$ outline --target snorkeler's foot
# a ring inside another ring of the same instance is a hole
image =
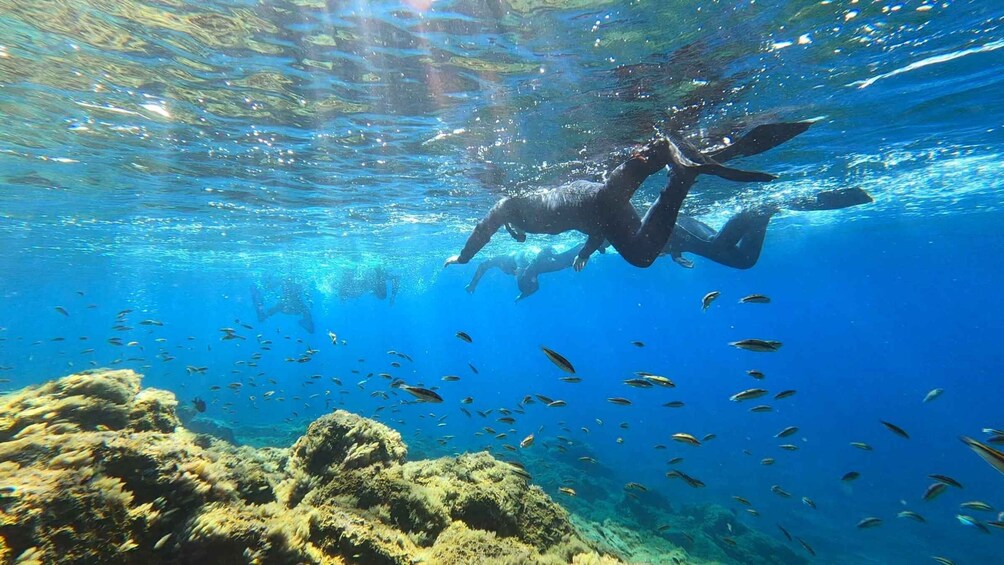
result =
[[[251,286],[251,296],[253,305],[255,309],[258,321],[262,323],[266,318],[263,301],[260,290],[255,286]]]
[[[873,202],[873,198],[861,188],[855,187],[824,191],[811,196],[794,199],[786,203],[785,207],[792,210],[803,211],[836,210]]]
[[[695,177],[699,174],[707,174],[738,182],[768,182],[778,177],[767,173],[747,171],[726,167],[712,160],[701,156],[703,161],[699,163],[689,158],[673,140],[666,140],[670,158],[670,166],[674,174]]]
[[[815,120],[807,120],[796,122],[785,122],[760,125],[755,127],[735,142],[727,147],[709,155],[712,160],[723,162],[735,158],[754,155],[764,152],[784,143],[807,130],[813,124]]]

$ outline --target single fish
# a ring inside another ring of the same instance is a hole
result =
[[[760,294],[752,294],[744,297],[739,300],[739,303],[744,304],[750,303],[759,304],[766,304],[771,302],[771,300],[768,296]]]
[[[632,341],[631,344],[637,347],[641,348],[645,346],[645,345],[643,342],[639,341]]]
[[[813,509],[817,509],[815,502],[809,498],[803,496],[801,500],[803,504]]]
[[[776,459],[772,458],[763,458],[760,463],[765,466],[769,466],[774,464]]]
[[[674,382],[667,378],[662,376],[649,374],[642,376],[642,378],[656,385],[669,388],[673,388],[676,386]]]
[[[945,484],[951,486],[962,489],[963,485],[959,482],[953,478],[945,475],[937,474],[932,474],[928,476],[937,481]]]
[[[776,525],[787,539],[788,541],[792,541],[792,537],[790,533],[782,526],[779,524]]]
[[[790,498],[791,494],[784,490],[778,485],[773,485],[770,489],[770,491],[782,497],[786,498]]]
[[[666,478],[680,478],[690,486],[693,488],[701,488],[707,486],[703,482],[695,478],[690,476],[683,472],[678,470],[674,470],[666,473]]]
[[[866,451],[872,451],[873,449],[869,444],[862,442],[851,442],[850,445],[859,449]]]
[[[1004,473],[1004,453],[965,436],[959,438],[978,455],[999,472]]]
[[[475,375],[479,374],[479,372],[475,365],[471,364],[473,363],[468,363],[469,367]]]
[[[664,407],[675,408],[679,408],[684,407],[685,403],[681,401],[671,401],[663,404]]]
[[[644,378],[635,378],[631,379],[624,380],[624,384],[637,388],[651,388],[654,386],[652,382],[649,381]]]
[[[848,482],[856,480],[860,477],[860,473],[856,471],[851,471],[844,474],[841,478],[842,481]]]
[[[765,377],[764,373],[758,370],[746,370],[747,374],[756,379],[761,380],[765,378]]]
[[[905,439],[909,439],[909,436],[907,432],[898,426],[886,421],[880,421],[884,426],[895,434]]]
[[[768,405],[759,405],[750,409],[750,412],[759,413],[764,413],[773,411],[772,407]]]
[[[610,402],[617,405],[622,405],[624,406],[632,404],[630,400],[620,397],[613,397],[606,399]]]
[[[443,399],[437,392],[424,388],[411,386],[404,384],[399,385],[400,388],[411,394],[420,401],[426,402],[439,403],[443,401]]]
[[[795,395],[797,391],[795,390],[786,390],[780,392],[775,395],[775,400],[779,400]]]
[[[534,434],[531,434],[526,437],[520,442],[520,448],[527,448],[533,445],[535,438]]]
[[[902,511],[897,514],[897,518],[905,518],[914,520],[921,523],[925,523],[926,521],[924,517],[917,513],[912,511]]]
[[[441,378],[442,381],[451,382],[455,382],[461,380],[459,376],[453,375],[446,375]]]
[[[569,496],[576,496],[576,494],[575,490],[569,487],[558,487],[560,492]]]
[[[955,516],[961,524],[968,526],[975,527],[979,529],[984,533],[989,534],[990,532],[988,527],[973,517],[966,515],[959,514]]]
[[[961,508],[980,511],[993,512],[993,508],[988,504],[984,502],[980,501],[970,501],[959,504]]]
[[[700,446],[701,442],[694,436],[690,434],[684,433],[676,433],[672,435],[672,439],[679,442],[684,443],[690,444],[696,446]]]
[[[807,552],[812,556],[816,556],[816,553],[812,547],[806,542],[802,539],[800,538],[796,538],[797,540],[805,550]]]
[[[207,407],[206,403],[202,398],[197,397],[192,400],[194,408],[200,413],[204,413]]]
[[[751,506],[751,505],[750,501],[742,497],[733,495],[732,498],[738,502],[742,504],[747,506]]]
[[[795,426],[789,426],[777,433],[774,437],[779,438],[783,438],[792,435],[797,432],[799,428]]]
[[[951,560],[945,557],[937,556],[931,556],[932,559],[938,563],[942,565],[955,565],[955,563]]]
[[[558,380],[560,380],[567,383],[577,383],[581,382],[582,379],[579,377],[562,377]]]
[[[710,306],[714,300],[720,296],[720,291],[713,291],[706,294],[702,299],[702,311],[706,311]]]
[[[761,388],[751,388],[753,389],[748,389],[735,394],[730,397],[730,401],[737,402],[758,398],[764,396],[768,391]]]
[[[926,403],[930,402],[939,397],[945,390],[941,388],[936,388],[929,391],[925,397],[924,396],[923,402]]]
[[[930,485],[926,490],[923,496],[923,501],[930,501],[934,499],[947,490],[948,487],[945,483],[939,482]]]
[[[635,482],[627,482],[624,487],[625,490],[636,490],[640,492],[647,492],[647,488],[643,485],[639,483]]]
[[[782,342],[774,340],[748,339],[738,341],[730,342],[729,345],[745,350],[757,352],[774,352],[780,349]]]
[[[882,521],[880,518],[874,517],[867,517],[858,522],[856,527],[860,529],[872,528],[881,525]]]
[[[566,406],[566,401],[562,400],[555,400],[547,404],[548,407],[562,407]]]
[[[68,311],[64,308],[60,306],[56,306],[55,308],[54,306],[54,310],[63,315],[67,317],[69,316],[69,315]]]
[[[544,346],[540,346],[541,349],[550,361],[562,370],[573,375],[575,372],[574,368],[572,365],[567,359],[558,353]]]
[[[461,331],[456,332],[456,337],[468,343],[472,343],[472,339],[470,335],[465,332]]]

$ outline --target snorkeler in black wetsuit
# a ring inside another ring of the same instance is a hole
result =
[[[718,231],[691,216],[679,214],[671,236],[661,254],[666,254],[683,267],[692,268],[693,262],[683,257],[681,253],[692,253],[734,269],[750,269],[759,259],[770,218],[782,208],[776,204],[738,212]],[[575,258],[581,249],[579,245],[557,255],[549,246],[531,259],[525,258],[526,253],[498,256],[481,263],[467,290],[472,293],[480,279],[490,268],[497,267],[505,273],[516,277],[520,293],[516,300],[524,299],[539,289],[539,274],[559,271],[573,266]],[[872,202],[871,196],[859,187],[826,191],[813,196],[791,200],[783,207],[795,210],[835,210]]]
[[[581,271],[589,257],[607,240],[631,265],[648,268],[663,250],[675,225],[681,205],[699,174],[710,174],[738,182],[770,181],[777,177],[764,173],[743,171],[724,167],[719,161],[762,153],[804,132],[812,121],[760,125],[731,145],[707,156],[685,141],[663,137],[647,145],[611,172],[604,183],[575,181],[539,194],[507,198],[497,202],[474,230],[460,254],[449,258],[444,265],[467,263],[485,245],[499,228],[504,226],[513,238],[525,242],[526,233],[556,234],[575,229],[588,235],[587,241],[574,260],[573,267]],[[643,219],[639,218],[630,200],[645,179],[670,165],[669,181]]]
[[[314,333],[314,325],[310,309],[304,298],[304,291],[302,286],[286,278],[281,284],[278,302],[266,311],[261,291],[257,286],[252,285],[251,290],[252,299],[259,323],[277,313],[287,314],[302,317],[297,323],[310,333]]]

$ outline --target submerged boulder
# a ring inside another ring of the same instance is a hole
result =
[[[179,427],[173,393],[140,388],[140,376],[132,371],[96,370],[21,390],[0,399],[0,562],[39,563],[364,563],[407,565],[414,563],[616,563],[594,551],[570,523],[566,512],[512,467],[484,452],[426,461],[405,462],[407,447],[397,432],[384,425],[341,410],[319,418],[290,449],[240,447]]]
[[[290,462],[293,467],[312,475],[330,475],[340,470],[349,470],[375,465],[383,466],[402,463],[408,453],[399,433],[385,425],[342,410],[320,417],[309,425],[307,432],[293,445]]]

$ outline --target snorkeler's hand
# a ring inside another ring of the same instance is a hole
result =
[[[460,263],[459,256],[460,255],[455,255],[450,257],[446,260],[444,264],[444,268],[450,265]]]
[[[573,268],[577,273],[583,270],[588,260],[588,257],[576,256],[573,262]]]
[[[469,294],[473,294],[475,291],[475,285],[471,284],[467,284],[469,285],[466,285],[465,289]]]

